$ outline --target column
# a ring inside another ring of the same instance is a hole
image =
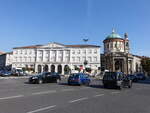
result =
[[[56,62],[58,62],[58,50],[56,50],[56,56],[55,54]]]
[[[50,49],[49,56],[49,62],[51,62],[52,52]]]
[[[51,72],[51,66],[52,65],[48,64],[48,69],[49,67],[48,72]]]
[[[42,55],[43,59],[42,57],[44,63],[45,61],[46,52],[47,51],[43,50],[43,57]]]
[[[65,62],[65,50],[63,50],[63,58],[62,62]]]
[[[37,66],[39,65],[35,64],[35,66],[34,70],[36,74],[38,71],[38,67]]]
[[[64,65],[62,65],[62,75],[64,75]]]
[[[58,65],[55,65],[55,72],[58,72]]]
[[[127,62],[128,64],[127,58],[124,58],[124,72],[126,75],[128,71],[128,67],[127,64],[128,66]]]
[[[41,72],[43,72],[44,65],[41,65]]]

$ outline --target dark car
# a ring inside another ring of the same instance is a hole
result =
[[[122,87],[126,87],[131,88],[132,86],[132,81],[130,77],[126,75],[124,75],[122,85]]]
[[[144,74],[140,73],[138,74],[136,74],[137,79],[140,80],[145,80],[146,78]]]
[[[73,73],[75,74],[71,74],[68,79],[68,85],[89,85],[91,81],[88,74],[82,73]]]
[[[0,74],[2,75],[0,76],[7,77],[12,75],[11,71],[4,71]]]
[[[28,74],[24,72],[24,71],[20,69],[15,69],[17,70],[13,70],[12,73],[14,76],[27,76]]]
[[[31,76],[29,79],[29,83],[38,83],[39,84],[51,82],[55,82],[59,83],[59,82],[61,79],[60,75],[58,73],[44,72],[42,73],[41,73],[37,75]]]
[[[136,75],[127,75],[130,79],[131,80],[134,82],[137,82],[138,80]]]
[[[125,76],[122,72],[105,72],[103,79],[103,82],[104,88],[117,88],[121,89],[122,87],[126,87],[126,86],[130,88],[132,87],[132,81]]]

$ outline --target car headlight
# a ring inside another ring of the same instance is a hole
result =
[[[37,79],[39,77],[32,77],[32,79]]]

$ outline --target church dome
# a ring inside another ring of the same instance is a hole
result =
[[[107,39],[118,38],[122,38],[121,37],[119,34],[115,33],[114,28],[112,32],[112,33],[105,38]]]

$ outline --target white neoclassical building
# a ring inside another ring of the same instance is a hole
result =
[[[27,67],[29,68],[33,68],[35,72],[39,73],[45,71],[54,72],[58,72],[62,74],[68,73],[67,72],[67,68],[68,66],[71,70],[71,71],[75,70],[75,67],[77,67],[81,69],[81,70],[87,67],[91,68],[93,70],[97,71],[101,64],[100,61],[100,46],[92,45],[66,45],[53,42],[55,43],[49,43],[45,45],[38,45],[21,47],[17,47],[13,48],[13,55],[12,68],[23,68]]]

